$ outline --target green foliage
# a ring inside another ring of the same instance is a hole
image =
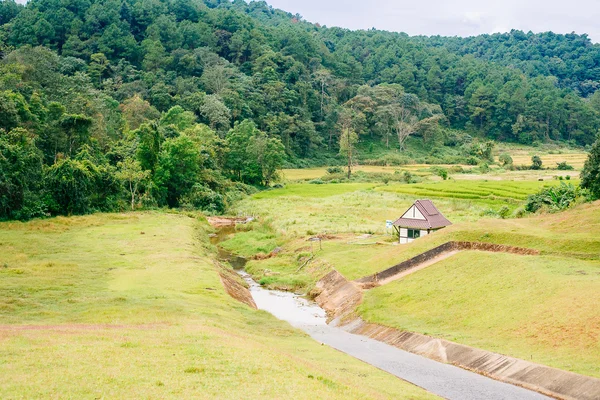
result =
[[[436,175],[440,177],[444,180],[447,180],[448,178],[448,170],[445,168],[436,166],[432,168],[432,172]]]
[[[193,141],[186,134],[181,136],[166,140],[163,144],[161,151],[158,156],[156,171],[153,178],[156,189],[156,195],[159,205],[167,205],[170,207],[178,207],[182,197],[188,195],[196,183],[200,169],[200,155]]]
[[[557,170],[574,170],[574,167],[566,163],[568,162],[564,161],[562,162],[557,163]]]
[[[600,140],[597,140],[590,150],[588,158],[581,173],[581,187],[588,190],[592,199],[600,199]]]
[[[26,219],[44,215],[46,209],[41,202],[39,190],[42,176],[42,155],[24,129],[17,128],[8,133],[0,131],[0,219]]]
[[[101,189],[102,181],[102,172],[93,164],[87,160],[82,161],[71,159],[64,159],[56,163],[45,172],[44,183],[49,196],[48,201],[49,211],[53,214],[73,215],[74,214],[86,214],[93,211],[92,204],[92,197],[96,189]]]
[[[343,169],[342,168],[338,166],[333,166],[335,167],[328,167],[327,169],[327,173],[330,174],[339,174],[343,173]]]
[[[89,147],[91,154],[106,154],[88,159],[111,186],[119,163],[134,158],[150,176],[134,197],[146,204],[177,205],[197,184],[227,198],[228,179],[254,185],[270,186],[277,178],[276,170],[282,165],[337,164],[345,157],[351,170],[359,152],[368,155],[374,165],[402,165],[414,161],[422,163],[493,163],[494,140],[535,144],[547,141],[567,141],[581,145],[592,144],[600,126],[600,95],[596,94],[598,69],[592,62],[599,53],[586,36],[512,33],[467,39],[411,37],[384,31],[350,31],[317,26],[261,3],[212,1],[182,2],[132,0],[121,4],[91,0],[74,4],[29,2],[22,6],[10,1],[0,2],[0,128],[7,132],[19,127],[27,130],[47,170]],[[123,192],[118,199],[96,187],[89,194],[89,208],[121,207],[131,194]],[[193,144],[193,150],[172,154],[174,144],[183,133]],[[189,173],[175,172],[175,159],[199,162]],[[31,198],[46,196],[39,184]]]
[[[542,164],[543,164],[541,159],[538,155],[534,155],[531,159],[532,163],[530,167],[531,170],[538,170],[542,169]]]
[[[504,153],[499,156],[499,161],[502,167],[505,168],[509,168],[513,166],[513,161],[512,157],[508,154],[506,153]]]
[[[553,212],[565,210],[574,204],[581,196],[581,191],[579,187],[561,182],[559,186],[544,188],[536,194],[529,196],[525,205],[525,210],[533,213],[542,209],[546,209]]]
[[[249,120],[245,120],[238,124],[227,133],[226,140],[229,151],[226,158],[225,167],[229,170],[231,175],[241,181],[250,184],[261,184],[267,187],[276,177],[276,172],[282,166],[285,155],[284,147],[279,139],[269,137],[264,133],[257,129],[255,124]]]

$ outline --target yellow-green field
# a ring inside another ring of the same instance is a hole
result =
[[[566,152],[559,154],[544,154],[531,149],[524,150],[523,148],[518,150],[512,150],[507,152],[512,156],[514,165],[531,165],[531,158],[535,155],[539,155],[542,160],[544,168],[556,168],[557,164],[565,161],[579,171],[583,167],[588,155],[587,153],[579,152],[572,153]]]
[[[423,171],[425,176],[430,174],[425,171],[432,167],[432,165],[420,164],[410,164],[412,165],[394,166],[381,166],[359,165],[353,167],[351,171],[356,172],[360,171],[370,173],[388,173],[392,174],[398,171],[410,171],[414,173],[421,171]],[[281,170],[282,178],[289,181],[308,180],[319,178],[327,174],[327,167],[322,167],[318,168],[294,169],[285,169]],[[449,168],[453,165],[437,165],[441,167]],[[346,172],[346,167],[342,166],[341,168]],[[464,168],[469,168],[465,164]]]
[[[356,360],[319,344],[267,313],[256,311],[232,299],[225,293],[211,257],[212,248],[208,245],[206,224],[182,215],[154,213],[61,218],[25,223],[0,223],[0,373],[3,377],[0,387],[3,399],[39,398],[270,398],[274,399],[355,398],[435,398],[426,392]]]

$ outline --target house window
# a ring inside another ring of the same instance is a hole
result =
[[[420,230],[412,229],[408,229],[408,238],[411,239],[416,239],[420,237]]]

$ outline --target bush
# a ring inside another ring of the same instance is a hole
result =
[[[448,176],[448,170],[445,168],[435,166],[437,167],[432,167],[431,170],[434,174],[440,177],[444,180],[447,180]]]
[[[203,185],[196,184],[189,193],[184,196],[181,201],[184,208],[202,209],[201,210],[213,213],[222,213],[225,211],[226,207],[224,196]]]
[[[449,173],[454,173],[454,174],[458,173],[463,174],[461,173],[465,173],[465,171],[462,167],[458,165],[454,165],[449,168]]]
[[[532,163],[530,167],[531,170],[538,170],[542,169],[542,165],[543,165],[541,158],[537,155],[534,155],[531,160],[532,160]]]
[[[334,167],[330,167],[326,170],[328,174],[339,174],[344,172],[342,167],[336,166],[332,166]]]
[[[327,183],[322,180],[323,179],[318,178],[316,179],[314,179],[308,182],[310,184],[324,184]]]
[[[481,163],[478,168],[479,168],[480,173],[485,174],[489,172],[490,170],[490,168],[488,164],[484,162],[485,163]]]
[[[568,162],[564,161],[563,162],[557,163],[557,170],[574,170],[574,167],[566,163]]]
[[[417,182],[416,181],[414,175],[408,171],[404,171],[403,174],[403,181],[408,184]]]
[[[498,214],[500,217],[500,218],[504,219],[508,218],[510,214],[510,210],[508,206],[502,206],[498,212]]]
[[[506,167],[504,168],[511,167],[513,164],[513,160],[512,158],[509,154],[505,153],[504,153],[499,156],[499,161],[502,167]]]
[[[526,211],[533,213],[545,208],[553,212],[565,210],[575,203],[581,196],[581,191],[579,187],[561,182],[560,186],[544,188],[537,193],[528,197],[525,206]]]
[[[466,159],[466,164],[469,165],[474,166],[479,164],[480,160],[477,158],[473,156],[471,156]]]

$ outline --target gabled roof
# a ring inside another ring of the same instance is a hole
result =
[[[451,225],[452,223],[443,216],[430,200],[418,200],[413,204],[423,216],[425,219],[400,218],[392,225],[399,227],[415,229],[437,229]]]

